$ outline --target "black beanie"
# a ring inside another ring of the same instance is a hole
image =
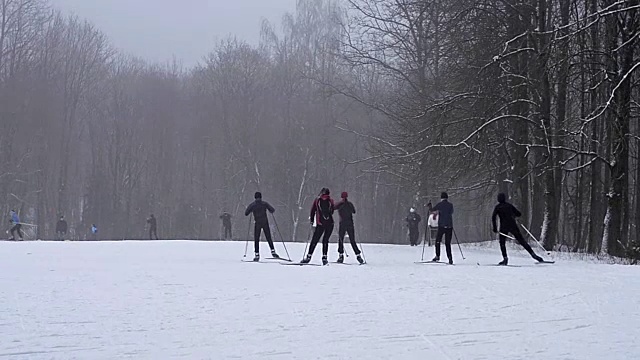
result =
[[[442,192],[441,195],[441,199],[448,199],[448,194],[446,192]]]
[[[261,199],[262,197],[262,196],[261,192],[257,191],[259,192],[255,192],[254,198],[257,199]]]
[[[501,203],[505,203],[506,201],[506,194],[502,193],[499,193],[497,197],[498,202]]]

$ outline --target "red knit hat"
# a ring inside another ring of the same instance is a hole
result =
[[[348,193],[345,191],[341,193],[341,198],[346,199],[348,197]]]

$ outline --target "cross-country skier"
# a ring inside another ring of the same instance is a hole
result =
[[[155,234],[155,239],[158,240],[157,229],[157,220],[154,214],[150,214],[150,216],[146,221],[148,225],[149,223],[149,239],[152,240]]]
[[[272,239],[267,214],[267,210],[271,213],[275,213],[275,209],[267,202],[262,200],[262,196],[261,192],[256,192],[254,196],[255,200],[247,208],[245,212],[245,216],[249,216],[249,214],[253,213],[255,223],[254,230],[254,246],[255,256],[253,261],[259,261],[260,257],[259,250],[259,243],[261,233],[263,230],[271,251],[272,258],[280,258],[276,252]]]
[[[23,234],[21,229],[22,225],[20,221],[20,219],[17,213],[13,210],[11,210],[10,213],[10,222],[12,226],[10,230],[11,236],[10,240],[15,240],[15,233],[17,232],[18,236],[21,241],[23,240]]]
[[[321,192],[321,196],[315,200],[312,206],[310,214],[310,221],[313,226],[315,220],[316,228],[314,232],[307,256],[300,263],[309,263],[312,257],[314,250],[322,236],[323,244],[322,253],[323,251],[322,262],[324,266],[328,264],[327,254],[328,254],[329,239],[333,231],[334,225],[333,215],[335,208],[334,202],[331,198],[329,189],[323,188]]]
[[[224,231],[224,239],[227,240],[232,239],[232,234],[231,217],[232,217],[229,213],[225,211],[220,217],[223,223]]]
[[[64,218],[64,216],[60,216],[60,218],[56,224],[56,240],[59,241],[63,241],[67,233],[68,227],[67,221]]]
[[[410,208],[408,216],[407,215],[406,220],[409,230],[409,237],[411,246],[418,246],[419,230],[419,224],[422,220],[420,215],[416,211],[413,207]]]
[[[448,200],[448,194],[445,192],[441,192],[441,201],[433,207],[430,201],[427,205],[430,212],[438,211],[438,231],[436,236],[435,251],[435,256],[432,261],[440,261],[441,243],[443,236],[445,237],[445,244],[447,256],[448,256],[449,264],[453,264],[453,260],[451,248],[451,244],[453,229],[453,220],[452,216],[454,212],[454,207]]]
[[[339,237],[338,250],[339,256],[337,262],[341,264],[344,260],[344,238],[346,232],[348,234],[351,245],[359,263],[363,265],[364,261],[355,239],[353,216],[356,212],[354,204],[348,200],[348,192],[342,192],[341,197],[341,201],[335,205],[335,208],[338,212],[340,217],[339,230]]]
[[[493,233],[499,233],[500,246],[503,259],[498,265],[508,265],[508,259],[506,247],[506,235],[512,233],[516,240],[531,256],[531,257],[539,262],[544,262],[544,259],[537,255],[530,246],[524,239],[518,227],[515,219],[523,214],[514,206],[506,201],[506,195],[503,193],[499,193],[497,197],[498,203],[495,207],[492,216]],[[500,220],[500,227],[499,232],[496,224],[496,219],[498,216]]]

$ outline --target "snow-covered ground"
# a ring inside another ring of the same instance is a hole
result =
[[[494,263],[501,259],[497,248],[464,247],[466,260],[462,260],[456,247],[457,266],[435,264],[417,265],[422,247],[365,245],[366,266],[331,265],[327,267],[282,266],[274,263],[241,263],[245,243],[169,242],[102,242],[98,243],[2,242],[0,246],[0,359],[357,359],[640,359],[640,267],[595,264],[573,261],[541,266],[511,250],[511,262],[522,267],[477,266],[477,262]],[[289,251],[296,260],[301,259],[304,244],[289,244]],[[336,246],[332,243],[330,255],[335,260]],[[433,249],[428,247],[426,257],[432,257]],[[319,262],[320,254],[317,250],[313,261]]]

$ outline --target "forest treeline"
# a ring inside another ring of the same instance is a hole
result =
[[[285,239],[307,239],[309,206],[322,186],[337,194],[346,190],[358,209],[356,228],[361,241],[408,243],[404,218],[412,205],[424,214],[425,204],[445,190],[456,207],[455,226],[461,242],[491,239],[489,217],[497,192],[505,192],[525,214],[522,220],[549,249],[625,255],[640,237],[639,97],[640,63],[640,1],[586,0],[341,0],[298,0],[295,13],[283,16],[282,24],[264,23],[260,43],[255,46],[233,38],[214,44],[198,66],[186,69],[177,62],[152,64],[115,50],[104,33],[84,19],[63,15],[43,0],[0,0],[0,205],[4,214],[15,208],[25,221],[38,225],[33,237],[51,238],[58,215],[66,214],[76,238],[84,238],[91,223],[98,223],[103,236],[116,239],[144,237],[145,217],[156,214],[161,238],[218,238],[222,211],[232,213],[237,234],[248,228],[242,212],[256,190],[277,208],[275,215]]]

